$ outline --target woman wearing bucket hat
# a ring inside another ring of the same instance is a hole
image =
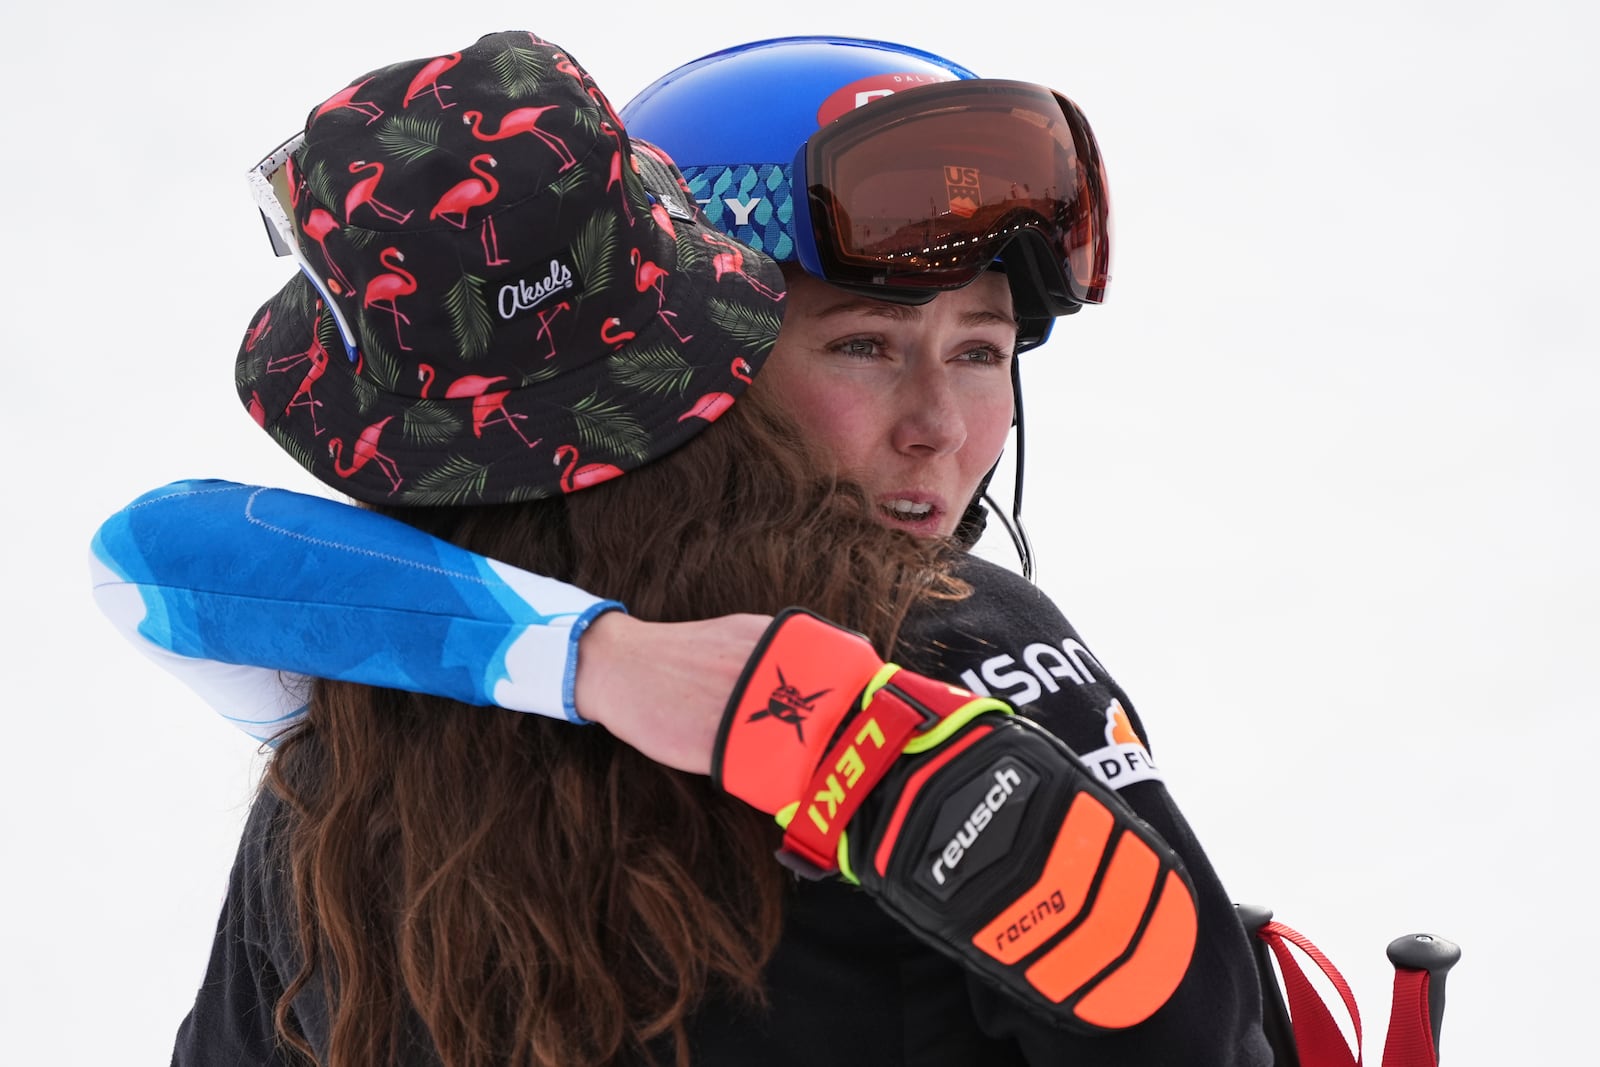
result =
[[[980,83],[974,96],[947,97],[977,76],[944,57],[890,42],[832,36],[805,36],[751,42],[702,57],[659,77],[621,110],[632,131],[666,147],[683,167],[691,193],[721,231],[779,261],[802,302],[838,304],[839,286],[818,287],[816,278],[915,309],[970,276],[970,270],[934,272],[913,256],[861,279],[861,253],[840,267],[839,238],[817,239],[832,229],[824,197],[795,197],[795,170],[806,157],[816,172],[852,157],[812,143],[814,133],[851,112],[887,116],[833,130],[836,142],[891,144],[893,160],[867,158],[868,173],[899,187],[915,162],[903,143],[927,132],[922,113],[953,114],[966,124],[941,133],[969,141],[968,160],[1021,155],[1032,140],[1018,130],[1055,138],[1050,160],[1077,194],[1049,213],[1058,229],[1036,224],[982,243],[977,260],[992,264],[996,252],[1011,257],[1004,270],[1019,323],[1007,351],[1033,348],[1048,338],[1053,317],[1102,300],[1109,271],[1109,209],[1099,153],[1087,123],[1071,103],[1035,87],[1026,109],[1009,109],[1016,83]],[[1006,522],[1028,573],[1032,554],[1021,526],[1022,410],[1018,361],[1011,360],[1013,408],[991,387],[966,398],[960,410],[933,410],[917,387],[888,372],[902,337],[873,339],[884,330],[864,313],[854,361],[882,367],[788,393],[797,416],[885,502],[884,520],[919,535],[953,533],[964,543],[975,541],[984,524],[983,494],[998,453],[996,433],[1015,418],[1018,453],[1014,518]],[[527,669],[510,706],[578,720],[579,709],[654,757],[687,769],[706,770],[711,738],[724,698],[765,620],[742,615],[669,626],[592,611],[593,626],[562,627],[542,645],[542,670]],[[291,722],[298,708],[272,673],[219,672],[206,647],[179,647],[147,628],[135,641],[156,640],[152,653],[183,652],[164,662],[259,737]],[[978,479],[965,469],[946,492],[928,492],[929,468],[949,462],[944,452],[985,471]],[[897,92],[942,85],[936,107],[896,111],[885,108]],[[641,694],[670,690],[682,715],[650,715]],[[1037,258],[1047,232],[1067,254],[1055,268]],[[796,348],[805,314],[791,314],[779,345]],[[1017,170],[1008,164],[985,172],[989,197]],[[709,236],[706,249],[728,265],[735,256]],[[997,126],[996,109],[1035,117]],[[952,449],[951,423],[973,432]],[[334,512],[322,528],[334,536],[343,517]],[[566,604],[574,591],[551,586],[551,595]],[[162,573],[162,581],[181,587],[182,573]],[[1029,172],[1041,169],[1039,158],[1016,164]],[[730,100],[740,101],[736,122],[726,113]],[[710,392],[707,412],[727,394]],[[268,314],[250,335],[271,328]],[[294,251],[292,242],[279,242],[280,255]],[[196,543],[183,560],[208,550]],[[927,436],[928,425],[948,432]]]
[[[343,132],[336,136],[313,119],[305,143],[262,177],[277,181],[303,235],[322,232],[329,261],[324,272],[337,278],[321,295],[307,291],[313,287],[297,280],[264,309],[258,324],[270,316],[273,334],[284,328],[290,340],[259,354],[249,340],[240,358],[241,392],[281,445],[330,484],[378,505],[401,504],[407,519],[525,563],[527,547],[496,526],[504,519],[478,518],[474,509],[445,506],[468,500],[508,502],[574,491],[599,482],[611,482],[592,505],[584,503],[590,492],[571,497],[566,520],[585,534],[554,539],[567,547],[538,562],[556,573],[578,576],[591,566],[590,588],[626,592],[635,609],[659,617],[743,607],[768,609],[797,601],[812,603],[878,637],[881,647],[897,616],[914,600],[903,585],[885,578],[897,565],[918,572],[927,567],[929,557],[912,550],[903,539],[878,535],[875,525],[853,519],[848,497],[841,508],[831,493],[809,498],[811,507],[785,511],[773,505],[766,524],[750,529],[728,514],[719,514],[708,538],[707,528],[664,521],[673,518],[673,497],[691,496],[682,479],[733,437],[742,446],[762,450],[766,472],[750,482],[776,482],[779,496],[806,484],[785,467],[764,420],[779,421],[762,408],[771,401],[762,389],[739,401],[743,385],[759,369],[777,323],[770,294],[781,288],[769,265],[746,251],[737,277],[727,277],[726,262],[702,262],[698,275],[692,257],[671,255],[696,237],[701,223],[682,203],[674,205],[674,190],[668,181],[649,185],[667,222],[658,222],[647,201],[629,197],[631,183],[625,135],[597,111],[590,115],[600,136],[616,146],[616,166],[607,167],[602,188],[598,165],[584,182],[582,161],[606,155],[605,151],[574,154],[573,145],[584,141],[581,119],[570,128],[554,123],[540,128],[568,151],[561,152],[538,136],[528,138],[525,148],[543,144],[558,170],[516,186],[558,190],[543,197],[543,211],[569,221],[568,202],[604,202],[607,194],[618,196],[609,216],[591,209],[571,230],[540,225],[538,196],[519,201],[508,213],[473,211],[495,200],[510,183],[492,179],[518,167],[537,168],[526,153],[516,162],[440,150],[434,161],[453,162],[419,178],[414,172],[408,190],[434,182],[427,194],[410,200],[385,192],[385,201],[401,216],[410,202],[432,201],[429,220],[452,227],[412,235],[402,224],[373,228],[352,238],[347,247],[315,212],[331,214],[325,204],[349,203],[356,186],[324,185],[342,166],[355,173],[354,151]],[[650,975],[643,991],[618,983],[609,990],[639,1007],[629,1025],[613,1021],[585,1032],[557,1026],[553,1039],[628,1043],[666,1019],[689,1029],[677,1033],[699,1050],[720,1040],[746,1055],[751,1034],[764,1034],[776,1047],[792,1045],[794,1017],[779,1011],[769,1018],[738,1009],[735,1002],[687,1016],[671,1004],[656,1016],[647,1016],[652,992],[659,992],[659,976]],[[764,570],[766,579],[778,582],[763,590],[764,599],[745,587],[719,585],[740,573],[737,560],[698,558],[686,552],[671,579],[607,568],[619,568],[639,547],[614,533],[642,527],[681,531],[671,543],[694,547],[696,535],[726,554],[731,536],[743,533],[765,549],[743,560],[746,575]],[[675,845],[685,844],[678,809],[704,807],[724,821],[713,828],[726,834],[718,848],[699,853],[690,847],[671,857],[672,870],[711,883],[720,878],[740,882],[739,874],[755,866],[736,817],[717,811],[717,800],[695,794],[690,804],[669,790],[661,836]],[[713,907],[691,912],[707,928],[706,942],[719,945],[722,955],[711,963],[715,975],[736,986],[742,982],[748,987],[759,952],[745,952],[759,937],[742,943],[725,919],[771,921],[771,898],[756,894],[754,905],[710,896]],[[943,1043],[950,1062],[962,1062],[965,1053],[999,1035],[1032,1055],[1062,1050],[1063,1035],[1041,1035],[979,991],[971,992],[978,1029],[957,1030],[964,1036],[953,1040],[945,1029],[930,1029],[925,1036]],[[345,689],[332,685],[322,703],[332,722],[320,725],[313,714],[312,738],[289,741],[273,768],[274,781],[285,792],[303,798],[319,787],[294,777],[299,772],[315,777],[318,758],[337,758],[337,754],[316,752],[318,725],[336,749],[341,729],[368,729],[371,725],[338,722],[338,716],[367,699],[357,691],[352,704],[340,705]],[[1096,701],[1117,691],[1072,636],[1059,652],[1043,659],[1035,652],[1035,692],[1064,690],[1062,681],[1073,675],[1083,700]],[[774,972],[793,986],[808,976],[826,978],[827,971],[791,940],[780,946]],[[627,760],[624,749],[605,747],[604,759],[589,752],[578,765],[598,772],[607,789],[616,790],[624,764],[628,775],[651,776]],[[1141,1062],[1148,1046],[1133,1034],[1088,1042],[1098,1057],[1091,1062]],[[932,997],[915,1013],[925,1020],[944,1014],[953,985],[933,963],[917,964],[925,969],[922,992]],[[1141,748],[1132,734],[1131,720],[1109,711],[1102,717],[1107,740],[1117,733],[1120,759]],[[610,456],[589,460],[578,447],[601,433],[596,426],[627,433],[626,443],[609,442]],[[487,336],[473,333],[473,311],[491,309],[486,288],[474,286],[468,279],[485,279],[498,287]],[[714,433],[701,434],[694,451],[668,457],[684,440],[706,426],[705,412],[729,413]],[[661,231],[671,230],[674,247],[658,243],[651,249],[634,223],[648,216]],[[554,748],[592,749],[599,742],[566,740],[574,732],[539,734],[539,743]],[[706,495],[714,500],[730,477],[750,477],[725,457]],[[238,941],[219,940],[218,973],[236,974]],[[441,742],[428,755],[435,757],[457,740],[449,736],[457,727],[431,721],[426,728]],[[1228,1044],[1230,1062],[1251,1062],[1241,1053],[1236,1031],[1223,1034],[1214,1015],[1207,1021]],[[805,900],[827,902],[828,924],[840,931],[840,901],[820,890]],[[572,810],[614,810],[617,798],[587,794]],[[214,1016],[201,1009],[208,1006],[205,990],[188,1034],[198,1041],[206,1036],[197,1030]],[[253,824],[262,829],[274,827],[279,815],[270,804],[262,804]],[[464,86],[476,58],[472,49],[460,61],[452,83]],[[553,506],[529,505],[519,519],[528,522],[556,522],[544,514]],[[416,751],[420,743],[412,736],[378,740],[398,747],[384,753]],[[417,701],[400,734],[417,729],[429,702]],[[759,506],[766,499],[741,480],[740,506]],[[623,489],[647,506],[634,513],[634,524],[620,503]],[[609,284],[619,274],[633,284],[631,302],[618,303],[623,288]],[[626,233],[627,265],[633,270],[622,271],[614,235]],[[816,569],[816,577],[836,579],[831,593],[826,582],[820,592],[809,569],[795,569],[798,560]],[[295,1010],[315,1013],[316,997],[293,997]],[[214,990],[209,1007],[215,1008],[217,997],[232,998],[241,995],[237,986]],[[537,233],[537,254],[518,248],[517,238]],[[960,291],[982,309],[984,284]],[[560,332],[563,316],[589,313],[566,333]],[[495,357],[516,351],[515,373],[488,373],[511,369]],[[500,47],[514,55],[522,46],[499,40],[476,48]],[[554,766],[539,766],[539,775],[560,777],[559,755]],[[690,398],[692,403],[681,411],[661,396]],[[1005,1047],[985,1048],[986,1057],[1005,1062]],[[1226,998],[1213,986],[1203,999],[1224,1004]],[[248,896],[250,887],[238,886],[242,904],[267,899]],[[437,383],[452,383],[443,390],[443,409],[436,409]],[[646,152],[638,156],[647,175],[655,162]],[[884,933],[869,922],[858,928],[882,939]],[[1023,595],[1027,587],[1003,589],[1005,599]],[[427,1017],[434,1042],[441,1042],[440,1027]],[[842,1056],[847,1062],[877,1061],[877,1056]],[[640,334],[653,330],[652,346],[639,345]],[[555,473],[528,462],[537,453]],[[1145,776],[1140,784],[1159,788],[1159,777]],[[1174,838],[1187,835],[1180,818],[1171,834]],[[632,335],[620,348],[610,349],[610,340]],[[592,603],[568,614],[592,616]],[[501,131],[516,109],[502,109]],[[345,753],[359,760],[363,756],[358,743]],[[459,1005],[429,1005],[447,1015]],[[284,949],[282,932],[267,954]],[[661,853],[644,856],[649,862],[669,862]],[[605,828],[613,824],[597,816],[589,825]],[[963,566],[987,576],[987,571],[973,561]],[[329,948],[331,961],[338,963],[340,944]],[[351,979],[347,969],[335,966],[341,982]],[[476,137],[486,106],[479,111],[480,121],[468,127]],[[407,370],[416,370],[417,386],[409,386]],[[692,322],[695,308],[705,311],[704,321]],[[847,597],[842,590],[859,582],[859,590]],[[582,548],[576,562],[562,553]],[[580,526],[586,507],[593,526]],[[467,192],[449,200],[448,194],[462,186]],[[560,176],[570,168],[576,173],[564,184]],[[736,1021],[737,1038],[724,1031]],[[588,787],[591,776],[583,775],[579,788]],[[572,307],[555,298],[570,294]],[[430,306],[427,295],[445,294]],[[1191,853],[1203,864],[1203,855],[1194,846]],[[463,168],[472,175],[455,181]],[[978,605],[997,598],[975,597]],[[274,381],[274,373],[294,380]],[[813,1000],[812,1011],[827,998]],[[499,440],[487,445],[484,442],[496,434]],[[363,151],[362,156],[380,155],[377,151]]]

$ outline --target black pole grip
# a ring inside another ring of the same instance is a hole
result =
[[[1428,987],[1430,1028],[1436,1057],[1438,1053],[1445,1001],[1445,985],[1447,973],[1460,959],[1461,951],[1458,945],[1446,939],[1428,934],[1413,934],[1397,938],[1387,946],[1386,955],[1396,969],[1426,971],[1430,976]]]
[[[1274,1055],[1273,1067],[1300,1067],[1291,1020],[1276,975],[1269,946],[1257,935],[1273,917],[1273,910],[1261,905],[1236,903],[1236,912],[1251,943],[1251,950],[1257,967],[1263,1007],[1263,1029]]]

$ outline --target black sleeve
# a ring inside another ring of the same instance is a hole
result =
[[[1006,700],[1061,739],[1179,854],[1195,885],[1199,927],[1196,955],[1170,1002],[1143,1024],[1119,1033],[1086,1037],[1049,1027],[975,980],[970,982],[972,1003],[982,1026],[993,1036],[1016,1039],[1031,1063],[1041,1065],[1092,1063],[1099,1067],[1131,1067],[1155,1063],[1263,1067],[1273,1062],[1261,1026],[1260,986],[1249,945],[1230,898],[1153,762],[1142,723],[1128,698],[1049,599],[1021,577],[974,557],[960,564],[960,575],[974,587],[971,598],[912,618],[901,638],[901,662],[912,668]]]
[[[281,924],[266,908],[271,895],[268,867],[278,803],[268,790],[258,795],[244,830],[218,923],[207,970],[191,1011],[179,1026],[172,1058],[172,1067],[287,1067],[305,1062],[293,1049],[279,1042],[273,1017],[284,986],[277,966],[273,963],[272,936]]]

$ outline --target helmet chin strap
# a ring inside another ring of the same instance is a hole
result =
[[[992,511],[1006,530],[1018,555],[1023,576],[1030,582],[1034,580],[1034,553],[1022,519],[1023,488],[1025,465],[1025,445],[1022,391],[1020,379],[1020,361],[1013,357],[1011,374],[1014,398],[1014,423],[1016,434],[1016,455],[1013,502],[1010,517],[1006,516],[987,491],[999,461],[984,476],[955,533],[956,541],[969,550],[975,545],[986,529],[988,515]]]

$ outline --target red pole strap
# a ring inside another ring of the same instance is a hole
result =
[[[1326,956],[1303,935],[1279,922],[1273,921],[1263,926],[1257,936],[1265,941],[1276,957],[1282,974],[1301,1067],[1362,1067],[1362,1031],[1359,1013],[1354,996],[1347,982]],[[1353,1022],[1357,1045],[1354,1055],[1321,997],[1296,962],[1287,943],[1291,943],[1315,962],[1339,993]]]
[[[1381,1067],[1437,1067],[1437,1053],[1434,1046],[1430,1016],[1429,990],[1431,977],[1428,971],[1397,968],[1389,1026]]]
[[[1359,1014],[1351,988],[1325,955],[1301,934],[1280,923],[1260,920],[1271,913],[1261,908],[1240,909],[1248,930],[1271,950],[1278,963],[1288,1001],[1289,1026],[1299,1067],[1362,1067],[1362,1032]],[[1381,1067],[1438,1067],[1438,1048],[1447,971],[1460,959],[1460,948],[1452,942],[1434,935],[1420,934],[1395,939],[1386,952],[1396,970],[1393,1000]],[[1354,1056],[1318,991],[1304,975],[1290,951],[1290,943],[1302,951],[1317,964],[1343,1000],[1352,1021],[1356,1041]],[[1267,1030],[1281,1059],[1291,1054],[1281,1021],[1282,1000],[1270,997]],[[1258,952],[1264,982],[1271,983],[1270,969]],[[1272,1020],[1281,1020],[1275,1030]]]
[[[1460,960],[1461,950],[1454,942],[1432,934],[1413,934],[1394,939],[1385,951],[1396,972],[1391,1018],[1383,1062],[1384,1067],[1437,1067],[1448,972]]]

